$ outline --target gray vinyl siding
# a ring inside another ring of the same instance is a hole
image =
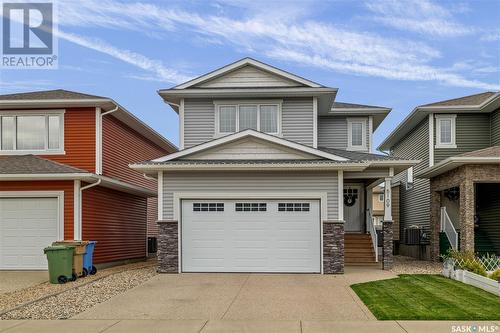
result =
[[[312,98],[288,98],[283,100],[282,109],[282,132],[283,138],[300,143],[305,145],[312,146],[314,133],[313,128],[313,99]]]
[[[318,124],[318,147],[324,147],[342,149],[346,149],[348,144],[347,139],[347,117],[335,116],[337,117],[319,117]]]
[[[215,129],[215,107],[212,99],[185,99],[184,106],[184,147],[186,148],[206,142],[214,139]],[[313,102],[312,98],[287,98],[283,99],[282,110],[282,134],[283,138],[303,144],[313,146]]]
[[[186,148],[206,142],[213,139],[215,132],[215,107],[212,99],[185,99],[184,106],[184,147]]]
[[[174,192],[199,192],[220,193],[220,199],[231,198],[230,192],[247,193],[258,193],[264,195],[271,192],[283,192],[289,194],[298,194],[306,192],[327,192],[327,199],[328,217],[322,217],[323,220],[328,219],[338,219],[338,179],[337,172],[234,172],[186,172],[164,173],[163,180],[163,219],[173,219]]]
[[[434,162],[437,163],[449,157],[472,151],[489,147],[491,138],[490,131],[490,114],[474,114],[457,114],[456,119],[456,144],[457,148],[434,148]],[[437,122],[435,122],[434,131],[434,142],[437,143],[436,139],[437,127]]]
[[[497,110],[491,113],[490,121],[491,131],[491,146],[500,145],[500,109],[497,109]]]
[[[496,250],[496,254],[500,256],[500,184],[477,184],[478,202],[478,208],[477,212],[479,217],[479,228],[485,231]]]
[[[406,190],[407,176],[406,170],[394,177],[394,181],[401,181],[400,192],[400,221],[401,241],[405,242],[404,229],[414,225],[419,226],[428,234],[430,227],[430,183],[428,179],[424,179],[414,178],[414,184],[412,189]],[[426,118],[392,148],[392,155],[398,157],[421,160],[422,162],[414,167],[414,175],[429,166],[429,133],[428,118]]]

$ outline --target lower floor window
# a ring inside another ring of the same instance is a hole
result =
[[[308,203],[279,203],[278,206],[278,211],[282,211],[293,212],[293,211],[297,212],[299,211],[306,212],[310,211],[310,204]]]
[[[267,211],[267,204],[265,203],[236,203],[235,206],[235,211],[240,212],[247,212],[252,211],[250,212],[263,211]]]
[[[193,211],[198,212],[219,212],[224,211],[224,203],[193,203]]]

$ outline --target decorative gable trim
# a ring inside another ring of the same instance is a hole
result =
[[[320,157],[335,161],[348,161],[348,159],[322,151],[297,143],[263,133],[252,130],[247,130],[236,133],[201,144],[166,156],[152,161],[157,162],[162,162],[169,161],[183,157],[228,143],[248,137],[252,137],[296,150],[300,152],[307,153],[317,157]]]
[[[316,83],[298,76],[261,62],[250,58],[245,58],[228,65],[227,65],[209,73],[196,78],[179,85],[171,89],[184,89],[192,87],[216,78],[245,66],[252,66],[264,71],[280,76],[286,79],[294,81],[303,85],[309,87],[317,88],[322,86]]]

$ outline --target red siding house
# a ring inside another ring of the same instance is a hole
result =
[[[128,168],[129,164],[164,156],[177,150],[175,146],[110,98],[90,95],[62,90],[47,91],[0,95],[0,269],[46,269],[47,265],[42,249],[54,241],[62,239],[90,239],[98,241],[95,254],[95,263],[104,263],[143,258],[147,255],[147,233],[154,234],[156,229],[148,230],[148,222],[156,220],[157,209],[156,194],[156,180],[145,178],[141,173]]]

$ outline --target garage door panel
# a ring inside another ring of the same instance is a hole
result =
[[[182,251],[181,256],[182,270],[186,272],[320,272],[321,255],[320,244],[320,225],[319,200],[217,200],[183,200],[181,216],[181,243]],[[224,211],[210,212],[194,211],[194,206],[199,207],[204,203],[224,203]],[[293,203],[298,202],[298,208],[305,202],[307,207],[307,211],[279,211],[279,202]]]
[[[58,239],[58,198],[48,198],[20,197],[18,198],[0,198],[0,269],[47,269],[47,262],[43,250],[47,246]]]

